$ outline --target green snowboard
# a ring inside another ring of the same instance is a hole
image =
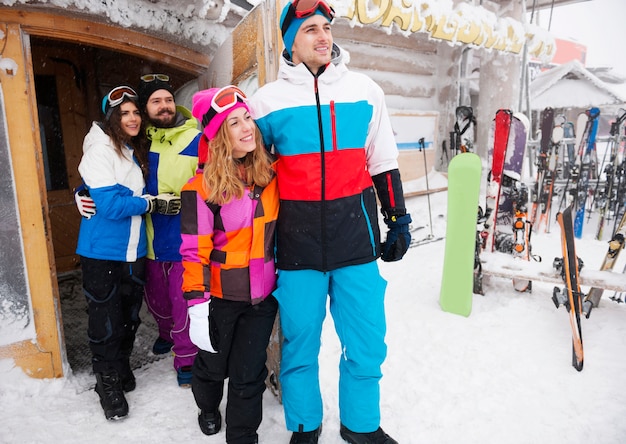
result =
[[[461,153],[452,158],[448,170],[448,186],[447,219],[444,263],[440,299],[440,306],[445,311],[469,317],[472,305],[474,269],[474,256],[476,244],[477,215],[479,199],[481,174],[481,161],[478,155],[471,153]]]

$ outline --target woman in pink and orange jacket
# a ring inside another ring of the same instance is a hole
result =
[[[277,310],[277,303],[272,294],[276,287],[274,252],[274,236],[279,203],[278,191],[272,157],[264,148],[258,128],[251,117],[244,93],[233,85],[220,89],[214,88],[197,92],[193,98],[193,115],[202,121],[204,128],[199,150],[200,171],[183,187],[181,194],[181,251],[183,266],[183,291],[189,307],[191,339],[200,349],[192,368],[192,391],[200,411],[198,420],[201,431],[208,436],[219,433],[222,421],[219,408],[224,388],[224,379],[229,378],[226,412],[226,443],[258,443],[257,430],[262,420],[262,396],[265,389],[266,367],[266,351]]]

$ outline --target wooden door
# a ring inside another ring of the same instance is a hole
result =
[[[78,257],[75,252],[80,222],[80,216],[75,206],[73,190],[82,182],[77,170],[82,154],[82,141],[89,128],[93,111],[89,109],[89,103],[86,99],[91,92],[85,73],[92,71],[88,65],[92,59],[85,51],[89,52],[88,48],[65,44],[48,40],[44,42],[33,39],[32,44],[33,66],[42,144],[42,153],[47,192],[50,225],[57,272],[61,273],[76,268],[79,264]]]

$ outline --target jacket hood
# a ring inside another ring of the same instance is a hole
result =
[[[101,123],[94,121],[90,129],[86,135],[83,141],[83,153],[85,153],[92,147],[96,145],[106,146],[113,150],[115,149],[110,137],[105,133],[101,126]],[[127,157],[129,156],[125,154]]]
[[[101,127],[99,122],[94,121],[84,139],[83,144],[83,152],[87,152],[94,144],[101,144],[110,145],[110,140],[109,136],[105,133]]]
[[[150,124],[146,130],[147,135],[150,140],[159,140],[161,143],[173,140],[178,135],[190,129],[190,128],[197,129],[198,127],[198,121],[194,118],[189,110],[182,106],[176,106],[177,113],[176,114],[176,122],[174,127],[168,128],[158,128]]]

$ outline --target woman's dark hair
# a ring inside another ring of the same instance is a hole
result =
[[[147,120],[137,103],[136,99],[126,97],[122,103],[113,108],[109,118],[104,120],[102,127],[104,131],[111,139],[118,155],[123,156],[123,149],[126,144],[134,149],[134,155],[138,162],[142,170],[144,177],[146,177],[148,172],[148,160],[149,142],[146,136],[145,128]],[[140,130],[137,136],[131,137],[125,132],[121,124],[121,105],[127,102],[133,102],[141,114],[141,121]]]

